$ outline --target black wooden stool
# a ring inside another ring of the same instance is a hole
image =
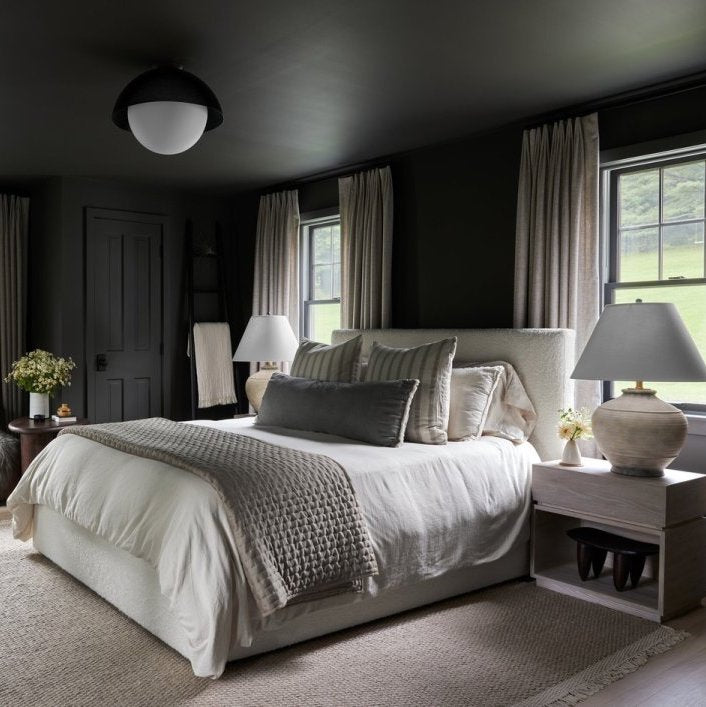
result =
[[[567,531],[567,535],[577,542],[577,560],[579,575],[583,581],[587,581],[591,568],[595,578],[599,577],[605,563],[607,552],[613,552],[613,582],[617,591],[624,591],[629,576],[632,588],[636,587],[642,574],[647,556],[658,554],[659,550],[659,545],[637,541],[609,533],[595,528],[585,527],[579,527]]]

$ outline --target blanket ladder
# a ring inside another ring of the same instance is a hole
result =
[[[224,256],[222,236],[220,224],[216,222],[213,242],[209,242],[194,237],[193,221],[187,219],[185,227],[185,252],[189,351],[191,407],[191,419],[197,419],[198,407],[198,396],[196,366],[194,351],[194,324],[201,322],[226,322],[230,325],[224,264]],[[232,411],[226,416],[232,416]],[[222,406],[228,408],[234,406]]]

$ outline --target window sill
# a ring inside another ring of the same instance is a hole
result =
[[[706,436],[706,415],[697,413],[685,413],[688,421],[688,434],[691,435]]]

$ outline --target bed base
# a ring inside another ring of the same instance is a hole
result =
[[[190,653],[186,637],[160,591],[156,571],[145,562],[114,546],[45,506],[34,506],[34,546],[42,554],[182,655],[188,658]],[[278,628],[257,633],[251,647],[231,646],[230,661],[266,652],[441,600],[504,581],[528,575],[529,569],[528,543],[523,543],[499,560],[475,567],[451,571],[442,576],[385,592],[377,596],[321,609],[294,617]]]

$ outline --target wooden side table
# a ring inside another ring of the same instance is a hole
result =
[[[14,419],[8,426],[9,430],[20,435],[21,464],[21,470],[23,474],[33,460],[56,436],[60,430],[68,426],[83,424],[89,424],[89,420],[80,417],[75,423],[57,423],[52,420],[46,420],[42,422],[38,422],[26,417]]]
[[[656,621],[666,620],[699,606],[706,593],[706,475],[669,469],[659,479],[623,476],[611,472],[609,463],[602,460],[584,459],[584,466],[577,468],[562,467],[558,462],[542,462],[533,466],[532,490],[533,500],[531,574],[540,586]],[[610,567],[611,556],[599,577],[582,581],[577,566],[577,545],[566,532],[577,527],[598,529],[629,539],[658,546],[658,552],[649,558],[644,575],[633,589],[616,591]]]

